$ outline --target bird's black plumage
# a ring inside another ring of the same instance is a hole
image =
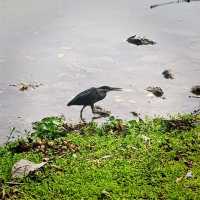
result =
[[[94,104],[95,103],[98,101],[102,100],[106,96],[106,92],[98,92],[97,88],[93,87],[91,88],[86,90],[80,93],[76,96],[67,104],[68,106],[75,105],[85,105],[85,106]]]
[[[93,113],[97,113],[94,108],[94,104],[99,101],[104,99],[106,96],[107,92],[112,91],[119,91],[122,89],[120,88],[115,88],[107,86],[101,86],[103,87],[94,88],[96,87],[91,87],[91,88],[84,91],[80,93],[71,100],[67,105],[67,106],[78,105],[82,105],[83,107],[80,114],[81,114],[81,120],[82,118],[82,113],[83,109],[87,106],[91,106],[92,110]]]

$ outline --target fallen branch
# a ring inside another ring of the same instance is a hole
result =
[[[175,0],[177,1],[172,1],[158,4],[154,4],[150,6],[151,9],[161,6],[172,4],[183,3],[190,3],[192,1],[200,1],[200,0]]]
[[[190,98],[200,98],[200,96],[187,96]]]
[[[11,131],[5,144],[8,144],[13,135],[14,132],[16,128],[14,126]]]

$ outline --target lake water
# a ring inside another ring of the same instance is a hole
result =
[[[64,114],[67,119],[74,122],[79,121],[79,115],[80,107],[66,107],[67,102],[76,94],[90,87],[95,86],[107,85],[124,88],[124,92],[111,92],[106,99],[98,104],[112,111],[113,115],[126,119],[132,119],[131,111],[139,112],[142,116],[147,115],[151,116],[190,112],[200,105],[199,99],[188,99],[191,87],[200,83],[200,2],[174,4],[153,9],[148,8],[152,4],[165,1],[158,1],[142,0],[138,1],[128,0],[103,0],[99,1],[95,0],[45,0],[41,1],[37,0],[0,0],[0,110],[0,145],[4,142],[12,127],[16,127],[20,134],[25,129],[30,129],[31,123],[47,116]],[[126,42],[127,38],[136,34],[140,36],[144,36],[157,42],[154,46],[136,46]],[[41,87],[22,92],[8,85],[22,82],[30,83],[34,82],[43,83]],[[160,86],[164,92],[165,100],[150,96],[144,89],[149,86]],[[174,80],[165,80],[161,74],[164,69],[171,69],[175,76]],[[89,107],[84,113],[88,120],[92,117]]]

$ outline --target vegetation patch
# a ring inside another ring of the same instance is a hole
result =
[[[0,148],[0,199],[70,199],[89,199],[93,200],[98,199],[198,199],[200,195],[200,115],[185,115],[175,117],[168,119],[161,118],[125,121],[111,117],[106,123],[100,125],[94,122],[77,124],[70,124],[66,123],[63,117],[49,117],[33,124],[33,132],[25,138],[21,138]],[[22,178],[11,178],[11,171],[16,162],[24,159],[35,163],[48,162],[42,168],[27,176]]]

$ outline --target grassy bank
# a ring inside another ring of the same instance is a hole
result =
[[[98,199],[200,199],[200,116],[187,115],[168,120],[160,118],[152,119],[147,119],[143,121],[124,121],[111,118],[108,122],[100,126],[94,123],[72,125],[66,124],[62,118],[53,117],[44,119],[39,122],[34,124],[34,131],[25,139],[21,139],[15,142],[0,148],[0,198],[9,199],[77,199],[89,199],[93,200]],[[42,169],[22,179],[15,180],[11,180],[11,170],[14,163],[22,158],[38,163],[45,159],[49,158],[49,163]],[[13,181],[18,184],[11,185]]]

